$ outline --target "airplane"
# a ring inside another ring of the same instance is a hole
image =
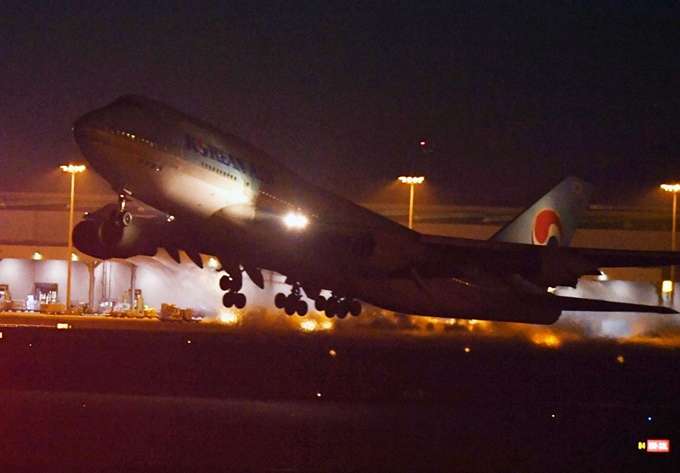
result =
[[[80,251],[99,259],[126,258],[138,255],[154,255],[162,247],[179,263],[181,249],[201,268],[202,254],[216,257],[225,273],[219,281],[225,306],[243,308],[247,302],[242,290],[244,272],[259,288],[264,288],[263,269],[282,273],[291,287],[290,294],[276,293],[275,305],[290,315],[306,315],[309,309],[303,295],[314,301],[315,309],[331,317],[359,316],[362,302],[398,313],[427,316],[543,324],[555,323],[563,311],[678,313],[671,308],[560,296],[548,290],[557,286],[575,287],[580,276],[600,274],[598,267],[647,267],[680,264],[680,253],[666,252],[574,248],[568,246],[581,216],[587,210],[592,186],[574,177],[568,177],[487,241],[424,235],[306,181],[252,145],[213,126],[149,98],[129,94],[76,120],[72,131],[86,162],[118,192],[118,201],[89,214],[73,229],[73,243]],[[145,211],[133,212],[138,205]]]

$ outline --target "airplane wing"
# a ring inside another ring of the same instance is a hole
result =
[[[598,268],[607,267],[611,268],[620,267],[652,267],[676,265],[680,264],[680,252],[665,251],[667,252],[657,251],[619,250],[596,249],[584,248],[573,248],[573,251],[579,255],[597,264]]]
[[[427,255],[423,263],[418,269],[425,277],[475,277],[466,270],[473,263],[486,274],[502,275],[515,274],[521,276],[524,280],[542,287],[575,286],[578,278],[587,275],[600,275],[599,268],[612,267],[654,267],[674,265],[680,265],[680,252],[668,252],[555,247],[488,241],[469,240],[457,238],[435,237],[423,235],[421,240],[427,249]]]

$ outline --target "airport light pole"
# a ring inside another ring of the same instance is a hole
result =
[[[69,217],[68,238],[67,272],[66,311],[70,310],[71,302],[71,287],[72,265],[73,244],[72,237],[72,233],[74,217],[75,178],[75,174],[85,171],[85,165],[74,165],[70,164],[60,166],[62,171],[71,174],[70,209]]]
[[[413,217],[414,195],[414,191],[415,185],[424,183],[424,176],[401,176],[397,179],[402,183],[410,185],[409,215],[408,228],[411,229],[413,228]]]
[[[673,184],[663,184],[659,187],[665,191],[673,193],[672,228],[671,250],[676,252],[676,234],[677,212],[677,195],[680,190],[680,183]],[[671,281],[670,285],[671,291],[670,289],[671,299],[674,293],[675,275],[675,265],[672,265],[671,268],[670,281]]]

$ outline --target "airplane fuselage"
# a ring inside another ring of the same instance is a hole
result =
[[[217,256],[228,276],[219,282],[226,292],[224,305],[246,303],[239,296],[241,267],[262,288],[261,268],[285,274],[293,287],[291,295],[276,303],[288,312],[307,312],[300,304],[300,288],[319,305],[321,290],[333,291],[328,303],[339,306],[324,309],[329,316],[356,312],[356,298],[388,310],[411,314],[553,324],[563,310],[663,310],[601,301],[558,298],[544,292],[549,285],[574,285],[582,274],[595,274],[597,267],[589,258],[596,257],[613,262],[678,262],[678,255],[626,255],[595,251],[574,253],[565,248],[536,247],[524,242],[567,242],[577,225],[573,216],[587,209],[586,184],[575,179],[566,179],[489,242],[424,236],[308,182],[255,147],[210,125],[150,99],[128,95],[80,118],[73,127],[78,144],[91,167],[123,197],[117,212],[104,208],[100,221],[76,227],[81,244],[102,258],[154,253],[161,246],[177,257],[181,248],[200,265],[200,253]],[[130,226],[124,211],[126,195],[142,202],[167,215],[161,227],[143,223]],[[553,210],[560,201],[566,204],[561,214]],[[544,223],[537,214],[551,217]]]

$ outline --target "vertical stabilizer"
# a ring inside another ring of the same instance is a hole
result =
[[[569,245],[583,215],[588,208],[593,189],[592,185],[574,177],[569,176],[521,214],[491,237],[491,240],[516,243],[556,246],[565,246]]]

